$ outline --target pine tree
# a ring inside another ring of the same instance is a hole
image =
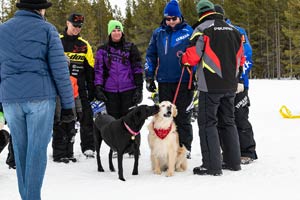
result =
[[[287,57],[288,58],[285,63],[286,63],[286,70],[290,77],[295,77],[300,78],[300,37],[299,33],[300,23],[300,12],[299,14],[300,6],[300,0],[289,0],[287,3],[287,9],[284,13],[285,17],[286,17],[286,21],[288,21],[287,26],[283,27],[283,33],[287,36],[289,43],[288,47],[285,51],[284,53]]]

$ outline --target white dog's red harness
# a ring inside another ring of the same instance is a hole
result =
[[[155,133],[160,139],[164,139],[170,132],[172,127],[172,122],[170,126],[170,127],[166,129],[158,129],[154,128]],[[154,127],[154,124],[153,125]]]

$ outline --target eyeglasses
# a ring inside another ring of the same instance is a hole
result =
[[[72,25],[76,28],[81,28],[83,26],[81,25]]]
[[[176,21],[178,17],[176,16],[172,17],[166,17],[165,20],[168,21],[172,21],[170,20],[175,21]]]

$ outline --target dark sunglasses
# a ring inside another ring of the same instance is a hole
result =
[[[76,28],[81,28],[83,26],[81,25],[72,25]]]
[[[75,15],[73,19],[74,22],[83,21],[84,21],[84,16],[76,15],[78,16]]]
[[[166,17],[165,20],[168,21],[173,20],[171,21],[176,21],[178,17],[174,16],[175,17]]]

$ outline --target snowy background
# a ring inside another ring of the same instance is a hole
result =
[[[114,7],[115,9],[115,5],[119,6],[117,7],[120,8],[122,15],[125,16],[126,12],[125,14],[126,4],[126,0],[109,0],[110,3],[113,9]]]
[[[42,200],[86,200],[107,199],[111,200],[126,199],[136,200],[171,199],[209,199],[213,200],[217,199],[232,200],[238,199],[249,200],[259,199],[300,200],[300,119],[283,119],[279,113],[280,106],[285,105],[295,114],[300,114],[300,81],[280,80],[250,80],[250,89],[249,94],[251,103],[250,112],[250,119],[252,123],[257,144],[257,152],[259,159],[250,165],[243,165],[241,171],[235,172],[224,170],[223,175],[218,177],[193,175],[192,168],[201,164],[201,157],[197,124],[193,122],[194,134],[194,139],[192,147],[192,159],[187,161],[189,166],[187,172],[178,172],[172,177],[166,177],[165,174],[159,175],[154,175],[151,170],[150,157],[150,152],[147,141],[147,125],[150,119],[145,124],[141,132],[142,138],[140,163],[139,168],[139,175],[135,176],[131,175],[134,160],[126,155],[124,157],[124,175],[126,182],[119,181],[117,172],[110,172],[108,168],[108,149],[106,145],[102,145],[101,153],[103,166],[106,171],[103,173],[97,172],[96,159],[86,159],[81,153],[79,145],[79,133],[75,145],[75,156],[80,160],[76,163],[53,163],[52,158],[52,148],[50,143],[48,150],[48,165],[44,181],[42,195]],[[0,200],[19,200],[16,175],[15,170],[9,170],[5,163],[7,148],[0,155]],[[151,100],[147,99],[149,94],[145,89],[143,103],[152,105]],[[114,159],[115,169],[118,161]]]

